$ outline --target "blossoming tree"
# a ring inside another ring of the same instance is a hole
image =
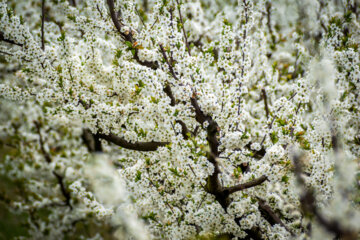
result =
[[[360,199],[359,171],[360,147],[360,38],[359,3],[355,0],[304,0],[237,0],[220,1],[200,0],[95,0],[83,1],[48,0],[8,1],[0,0],[0,7],[0,120],[0,175],[11,187],[0,188],[0,199],[9,211],[18,216],[27,232],[17,238],[54,239],[113,239],[304,239],[357,239],[360,219],[359,205]]]

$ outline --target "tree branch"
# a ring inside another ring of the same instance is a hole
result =
[[[187,127],[185,123],[181,120],[176,120],[175,122],[180,124],[182,128],[182,132],[183,138],[186,140],[190,138],[188,137],[192,135],[192,134]]]
[[[98,136],[97,135],[92,133],[89,129],[85,128],[83,131],[82,138],[84,142],[87,147],[89,152],[102,152],[102,147],[101,142]]]
[[[41,18],[41,48],[44,52],[45,49],[44,36],[44,30],[45,14],[45,0],[42,0],[42,4],[41,9],[42,13]]]
[[[177,105],[176,104],[176,101],[174,95],[173,96],[172,90],[169,84],[166,84],[166,87],[163,89],[164,91],[170,99],[171,101],[170,105],[173,106]]]
[[[187,50],[189,55],[191,56],[191,52],[190,45],[189,45],[186,33],[184,26],[184,24],[181,12],[181,7],[178,0],[176,0],[179,16],[180,22],[182,29],[183,33],[186,46]]]
[[[22,47],[24,45],[22,44],[16,43],[15,41],[7,39],[5,39],[3,32],[0,31],[0,41],[2,41],[12,44]]]
[[[50,156],[46,151],[44,147],[44,143],[40,129],[40,123],[36,121],[34,121],[35,126],[37,130],[38,136],[39,134],[39,139],[40,149],[45,158],[45,159],[47,163],[51,163],[52,161]]]
[[[160,49],[163,56],[169,68],[171,74],[175,80],[179,80],[176,75],[174,71],[173,67],[170,62],[167,56],[162,44],[159,44]]]
[[[70,5],[74,7],[77,7],[76,0],[69,0]]]
[[[191,100],[191,103],[195,110],[195,117],[198,122],[202,125],[206,120],[210,120],[211,117],[210,117],[203,113],[203,112],[200,107],[196,98],[196,94],[194,93],[190,100]]]
[[[169,144],[169,142],[137,142],[133,143],[129,142],[122,138],[110,133],[109,135],[97,133],[96,136],[121,147],[132,150],[143,151],[155,151],[160,147],[165,146]]]
[[[119,21],[117,17],[117,15],[115,11],[114,1],[112,0],[107,0],[107,5],[108,3],[111,18],[116,28],[122,37],[126,40],[131,36],[126,35],[120,31],[123,26]],[[131,40],[130,42],[132,42]]]
[[[236,185],[231,187],[224,188],[224,191],[228,191],[229,194],[235,193],[235,192],[239,191],[253,187],[254,187],[261,184],[265,181],[267,180],[267,176],[263,175],[260,177],[245,183]]]
[[[56,173],[54,169],[52,172],[55,177],[56,177],[57,181],[60,186],[60,189],[62,194],[65,198],[65,204],[72,210],[73,208],[70,202],[71,198],[70,193],[67,191],[63,181],[63,177],[57,173]],[[46,162],[50,164],[52,161],[51,157],[50,156],[46,151],[44,147],[44,142],[41,133],[40,128],[41,130],[40,123],[36,121],[34,121],[35,126],[39,135],[40,148],[45,158]]]
[[[126,41],[128,41],[134,45],[134,44],[136,41],[136,40],[133,36],[133,35],[132,31],[124,32],[121,31],[121,28],[125,26],[118,20],[117,14],[115,11],[114,1],[112,0],[107,0],[107,5],[108,3],[111,18],[116,28],[120,34],[122,38]],[[159,67],[157,62],[155,60],[154,62],[150,61],[141,61],[138,55],[139,48],[135,48],[134,56],[133,56],[136,61],[141,65],[148,67],[155,70]]]
[[[212,117],[204,113],[201,109],[196,98],[196,93],[194,92],[190,100],[192,105],[195,110],[195,117],[196,121],[202,125],[206,120],[208,122],[207,131],[207,140],[210,147],[210,151],[207,155],[207,160],[214,165],[214,170],[213,174],[208,177],[207,191],[215,196],[217,200],[225,210],[230,203],[227,192],[224,192],[224,189],[221,184],[218,176],[221,171],[218,164],[217,159],[219,155],[218,146],[219,148],[219,142],[217,138],[218,133],[220,129],[216,121],[213,120]]]
[[[272,225],[279,224],[287,230],[290,234],[294,236],[294,234],[282,221],[271,208],[270,206],[266,204],[266,203],[263,199],[259,198],[258,199],[259,209],[263,217]]]
[[[269,118],[270,111],[269,110],[267,99],[267,97],[265,89],[260,90],[262,91],[262,96],[264,101],[264,105],[267,119]]]
[[[298,155],[295,155],[293,160],[294,166],[294,171],[298,182],[302,188],[303,191],[300,197],[300,201],[302,209],[305,214],[312,215],[314,216],[321,226],[329,232],[334,234],[338,238],[349,240],[356,240],[358,235],[356,231],[349,229],[342,225],[339,221],[335,219],[331,219],[324,217],[317,207],[316,202],[315,194],[313,188],[307,188],[305,184],[305,180],[302,175],[302,157]]]
[[[258,240],[263,240],[265,239],[261,236],[260,229],[258,227],[254,227],[251,229],[247,229],[243,231],[247,232],[245,233],[248,234],[245,239]]]
[[[65,197],[65,204],[72,210],[73,208],[70,202],[71,198],[70,193],[67,191],[63,181],[64,180],[63,176],[60,175],[54,171],[52,171],[53,175],[57,178],[58,183],[60,186],[61,191],[63,196]]]

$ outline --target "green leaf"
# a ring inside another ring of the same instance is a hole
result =
[[[169,168],[170,172],[174,174],[176,176],[180,177],[181,176],[177,169],[178,168]]]
[[[142,172],[138,170],[136,175],[135,178],[135,182],[139,182],[137,181],[141,180],[141,178]]]
[[[63,30],[61,33],[61,36],[56,40],[60,41],[64,41],[65,39],[65,33]]]
[[[145,220],[150,220],[148,219],[155,221],[156,221],[156,217],[157,213],[151,212],[147,215],[145,215],[141,217],[141,218]]]
[[[289,179],[290,178],[286,175],[282,177],[281,181],[285,183],[288,183]]]
[[[274,144],[276,144],[278,141],[279,140],[276,133],[274,132],[273,132],[270,134],[271,140],[273,143]]]
[[[120,58],[122,54],[122,50],[118,49],[117,48],[115,55],[116,58]]]
[[[125,43],[128,47],[132,49],[133,47],[132,43],[129,41],[125,41]]]

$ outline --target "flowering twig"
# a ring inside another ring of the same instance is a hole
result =
[[[45,14],[45,0],[42,0],[41,11],[42,11],[41,20],[41,49],[44,50],[45,50],[44,34],[44,30]]]
[[[159,44],[160,49],[163,56],[169,68],[171,74],[175,80],[179,80],[175,73],[175,72],[172,65],[171,64],[167,56],[164,48],[162,44]]]
[[[301,206],[305,214],[309,214],[314,216],[321,226],[329,232],[334,234],[338,238],[349,240],[356,240],[358,235],[356,231],[349,229],[345,227],[336,219],[330,219],[325,217],[319,210],[316,204],[315,192],[313,188],[307,188],[305,185],[305,180],[302,175],[302,156],[296,155],[293,158],[294,170],[297,180],[300,185],[302,189],[302,194],[301,192],[300,200]]]
[[[230,194],[239,191],[253,187],[261,184],[267,180],[267,177],[264,175],[260,176],[260,177],[245,183],[236,185],[231,187],[224,188],[224,191],[226,191]]]
[[[271,208],[270,206],[266,204],[266,203],[263,199],[259,198],[258,199],[259,209],[265,219],[272,225],[279,224],[283,227],[290,233],[294,236],[294,234],[282,221],[277,215]]]
[[[9,39],[7,39],[4,37],[4,33],[0,31],[0,41],[2,41],[12,44],[19,46],[21,46],[22,48],[23,44],[21,44]]]
[[[67,191],[63,181],[64,181],[64,177],[60,175],[54,170],[52,172],[54,176],[55,176],[60,187],[61,192],[65,199],[65,204],[72,210],[73,208],[70,202],[71,198],[70,193]],[[41,151],[45,158],[46,162],[50,164],[52,161],[52,160],[49,153],[45,150],[43,138],[41,132],[41,127],[39,122],[35,121],[34,122],[35,126],[39,136],[39,140],[40,146]]]
[[[266,117],[269,118],[270,111],[269,110],[267,99],[267,95],[265,89],[263,89],[261,90],[262,94],[262,97],[264,101],[264,105],[266,114]]]
[[[136,40],[133,35],[132,31],[127,31],[123,32],[122,29],[124,26],[118,19],[115,11],[114,2],[113,0],[107,0],[107,1],[109,8],[111,18],[116,28],[120,34],[120,35],[124,40],[129,42],[132,44],[133,44],[137,41]],[[156,69],[159,67],[158,66],[157,62],[149,61],[143,61],[139,59],[138,53],[139,49],[137,48],[135,48],[134,54],[133,56],[136,61],[140,64],[147,67],[154,69]]]
[[[165,146],[169,144],[169,142],[137,142],[133,143],[126,141],[126,140],[111,133],[109,134],[103,134],[99,133],[96,135],[100,138],[124,148],[132,150],[143,151],[155,151],[159,148],[157,147]]]
[[[182,29],[183,33],[186,46],[187,50],[189,55],[191,56],[191,50],[188,42],[187,35],[185,30],[184,23],[181,12],[181,5],[180,5],[178,0],[176,0],[179,16],[180,22]]]

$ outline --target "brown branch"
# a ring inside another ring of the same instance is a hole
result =
[[[214,167],[214,172],[208,177],[207,190],[210,193],[214,195],[216,199],[221,205],[225,210],[230,203],[230,199],[228,197],[228,193],[224,191],[224,189],[221,184],[218,176],[221,171],[220,170],[219,165],[217,161],[217,157],[219,156],[219,150],[218,152],[219,142],[217,136],[220,129],[216,121],[213,120],[212,117],[204,113],[201,109],[196,98],[196,94],[194,93],[190,100],[192,105],[195,110],[195,117],[196,121],[202,125],[206,120],[208,122],[207,133],[207,140],[210,147],[210,151],[207,155],[208,161],[212,163]]]
[[[176,105],[176,101],[174,96],[172,92],[172,90],[169,84],[168,83],[164,89],[163,89],[164,91],[170,99],[171,100],[170,104],[171,106],[175,106]]]
[[[336,129],[333,129],[332,127],[331,132],[331,145],[334,152],[335,153],[337,153],[340,149],[340,143],[338,134],[336,133]]]
[[[196,47],[201,51],[202,51],[202,48],[203,44],[201,40],[203,36],[202,34],[197,40],[191,41],[188,42],[190,46],[192,44]]]
[[[54,171],[52,171],[53,174],[56,178],[60,187],[62,194],[65,198],[65,204],[72,210],[73,208],[70,202],[71,198],[70,193],[67,191],[63,181],[64,180],[63,176],[60,175]]]
[[[292,77],[290,78],[295,79],[296,76],[297,78],[296,74],[298,69],[298,64],[299,52],[300,51],[296,50],[296,55],[295,59],[294,70],[292,74]]]
[[[266,9],[267,21],[267,25],[269,32],[272,37],[273,33],[271,25],[271,9],[272,5],[270,1],[267,1],[265,5]]]
[[[248,235],[242,238],[237,238],[240,240],[265,240],[262,237],[261,232],[258,226],[255,226],[250,229],[245,229],[244,232]],[[236,224],[240,227],[241,227],[240,222],[243,217],[247,215],[243,215],[234,219]]]
[[[269,110],[267,99],[267,95],[265,89],[263,89],[261,90],[262,94],[262,97],[264,101],[264,105],[267,119],[269,118],[270,111]]]
[[[0,31],[0,41],[2,41],[12,44],[22,47],[24,45],[19,43],[18,43],[12,40],[8,39],[5,38],[3,32]]]
[[[275,36],[272,29],[271,24],[271,10],[272,6],[271,1],[267,1],[265,5],[266,9],[267,23],[267,28],[268,28],[272,43],[272,46],[275,47],[276,41]]]
[[[56,178],[60,187],[62,195],[65,197],[65,204],[72,210],[73,208],[71,204],[70,203],[71,198],[70,194],[66,189],[63,181],[63,177],[57,173],[53,170],[52,172],[53,174]],[[50,156],[46,151],[44,147],[44,143],[40,129],[41,129],[40,123],[36,121],[34,121],[35,126],[39,135],[40,148],[43,155],[44,155],[46,162],[50,164],[52,161],[51,157]]]
[[[302,188],[303,191],[300,197],[300,201],[302,209],[305,214],[314,216],[321,226],[329,232],[334,234],[338,238],[348,240],[356,240],[358,235],[356,230],[349,229],[342,225],[340,221],[336,219],[331,219],[324,217],[317,207],[316,202],[315,193],[313,188],[307,188],[305,184],[305,180],[302,175],[302,156],[295,155],[293,159],[294,169],[295,175],[299,184]]]
[[[195,135],[191,133],[184,122],[181,120],[176,120],[176,122],[180,124],[182,127],[182,134],[185,140],[187,140],[189,138],[189,134],[193,135]],[[164,91],[171,100],[170,106],[174,106],[176,105],[176,101],[174,96],[173,95],[171,88],[169,84],[168,83],[164,89],[163,89]]]
[[[244,45],[242,48],[242,57],[241,76],[241,80],[244,76],[244,69],[245,55],[246,43],[247,33],[246,26],[248,23],[249,16],[248,15],[248,10],[249,2],[246,2],[246,0],[243,0],[244,6],[245,19],[243,33],[243,41]],[[241,92],[242,82],[239,82],[238,90],[239,92],[238,101],[238,105],[237,114],[240,115],[241,99]]]
[[[34,121],[35,126],[37,130],[38,136],[39,134],[39,139],[40,149],[45,158],[45,159],[47,163],[51,163],[52,161],[50,156],[46,151],[44,147],[44,143],[40,129],[40,123],[36,121]]]
[[[41,18],[41,48],[44,52],[45,48],[44,35],[44,30],[45,14],[45,0],[42,0],[42,4],[41,9],[42,13]]]
[[[160,49],[163,56],[169,68],[171,74],[175,80],[179,80],[176,75],[174,71],[173,67],[170,62],[166,54],[165,49],[164,49],[162,44],[159,44]]]
[[[178,0],[176,0],[178,11],[179,15],[180,23],[181,24],[183,33],[186,46],[187,50],[189,55],[191,56],[191,51],[188,41],[186,33],[184,26],[184,24],[181,12],[181,7]]]
[[[201,109],[196,98],[195,92],[191,98],[191,103],[195,111],[195,118],[201,125],[206,121],[208,122],[207,133],[207,139],[210,147],[210,151],[207,157],[209,162],[211,162],[214,166],[214,171],[212,175],[208,179],[207,191],[215,196],[217,200],[225,210],[231,202],[229,195],[232,193],[256,186],[262,184],[268,178],[264,175],[252,181],[234,186],[226,188],[222,187],[218,176],[220,172],[219,164],[216,159],[218,158],[219,154],[218,148],[219,146],[219,142],[217,138],[217,135],[220,129],[216,121],[213,120],[212,117],[204,113]]]
[[[169,144],[169,142],[137,142],[133,143],[129,142],[122,138],[110,133],[109,135],[97,133],[99,134],[96,135],[100,138],[119,146],[127,149],[141,151],[155,151],[160,147],[165,146]]]
[[[98,136],[97,135],[92,133],[89,129],[85,128],[83,131],[82,138],[85,144],[88,149],[89,152],[102,152],[102,147],[101,142]]]
[[[5,55],[12,56],[14,55],[12,54],[7,52],[1,51],[0,52],[0,53]]]
[[[77,7],[76,0],[69,0],[70,5],[74,7]]]
[[[115,11],[114,1],[112,0],[107,0],[107,1],[109,8],[111,18],[116,28],[123,39],[133,44],[133,46],[136,41],[136,40],[133,36],[133,35],[132,31],[121,32],[121,28],[125,26],[118,20],[117,14]],[[138,53],[139,49],[135,48],[134,56],[133,56],[136,61],[141,65],[148,67],[155,70],[159,67],[157,62],[155,60],[154,62],[150,61],[143,61],[139,59]]]
[[[191,103],[195,110],[195,117],[198,122],[202,125],[206,120],[210,120],[211,117],[208,116],[204,114],[200,107],[196,98],[196,94],[194,93],[190,100],[191,100]]]
[[[261,145],[264,143],[262,142],[259,144],[262,146],[261,149],[259,150],[255,150],[251,149],[252,142],[249,142],[249,143],[245,145],[245,148],[252,152],[253,153],[252,157],[257,159],[261,159],[265,156],[266,152],[265,148]]]
[[[135,9],[135,10],[143,26],[145,26],[145,23],[143,18],[137,8],[136,6]]]
[[[259,209],[263,217],[272,225],[279,224],[287,230],[290,234],[294,236],[294,234],[282,221],[271,208],[270,206],[266,204],[265,200],[258,198]]]
[[[236,185],[231,187],[224,188],[224,191],[228,191],[229,194],[235,193],[235,192],[239,191],[253,187],[254,187],[261,184],[265,181],[267,180],[267,176],[263,175],[260,177],[245,183]]]
[[[101,10],[100,9],[98,3],[96,6],[97,10],[99,13],[101,18],[104,20],[104,18]]]
[[[183,138],[186,140],[190,138],[188,137],[192,135],[192,134],[187,127],[185,123],[181,120],[176,120],[175,122],[180,124],[182,128],[182,132]]]
[[[270,124],[268,124],[268,127],[271,131],[274,122],[278,116],[277,117],[277,112],[281,110],[284,106],[284,105],[281,106],[277,108],[279,109],[275,110],[275,115],[274,115]],[[293,99],[297,94],[297,92],[294,92],[290,97],[288,100],[289,101]],[[267,134],[265,134],[260,145],[263,146],[263,144],[265,141]],[[272,133],[269,133],[270,138],[271,137],[270,134]],[[300,108],[300,105],[299,106]]]
[[[245,231],[247,235],[245,239],[250,240],[264,240],[264,238],[262,238],[261,233],[259,227],[254,227],[251,229],[247,229],[243,231]]]
[[[148,0],[143,0],[143,7],[145,12],[149,11],[148,10]]]
[[[123,27],[123,24],[120,23],[118,19],[117,14],[115,11],[114,1],[112,0],[107,0],[107,5],[108,3],[111,18],[116,28],[122,37],[126,40],[128,40],[128,38],[131,38],[131,35],[127,35],[121,32],[121,28]],[[132,42],[131,40],[130,42]]]

